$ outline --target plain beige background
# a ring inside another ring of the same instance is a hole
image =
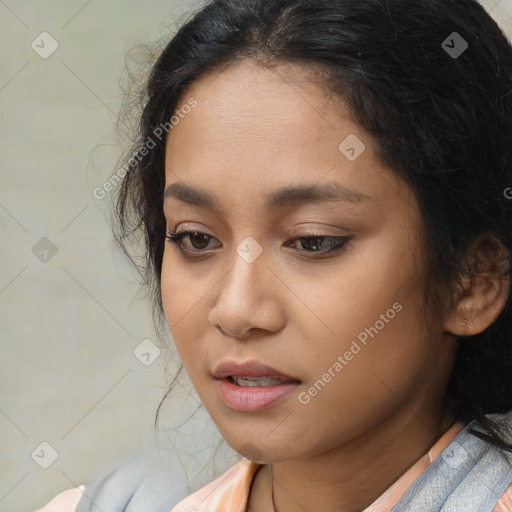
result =
[[[108,202],[95,199],[92,192],[113,174],[120,149],[115,143],[115,121],[122,97],[119,83],[127,51],[136,45],[166,37],[199,3],[186,0],[160,1],[126,0],[34,1],[0,0],[1,65],[0,78],[0,184],[0,315],[2,334],[2,354],[0,365],[0,511],[19,512],[37,509],[60,491],[88,481],[120,459],[152,444],[154,414],[176,364],[163,349],[159,356],[148,304],[137,283],[136,274],[114,246],[108,221]],[[213,446],[216,435],[203,427],[209,419],[200,413],[194,424],[179,432],[168,431],[184,447],[183,439],[197,447],[196,439]],[[512,0],[488,0],[484,3],[507,32],[512,35]],[[190,389],[180,395],[186,406],[179,409],[183,418],[198,404]],[[194,476],[208,455],[208,451],[185,462]],[[180,419],[166,414],[169,427],[180,425]],[[195,479],[195,486],[211,477],[203,473]],[[57,43],[59,47],[48,58],[41,57]],[[146,366],[133,352],[145,354]]]

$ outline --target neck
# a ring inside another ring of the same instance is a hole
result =
[[[278,462],[272,465],[275,512],[317,512],[360,512],[372,503],[416,462],[427,453],[430,448],[453,423],[455,419],[451,414],[432,414],[429,418],[416,414],[405,408],[393,417],[388,418],[349,442],[314,457]],[[272,510],[272,481],[269,465],[261,468],[254,483],[250,503],[249,511]]]

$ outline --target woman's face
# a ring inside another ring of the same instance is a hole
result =
[[[183,252],[169,240],[165,245],[161,285],[166,318],[181,358],[201,400],[231,447],[257,461],[273,462],[317,455],[352,441],[386,422],[406,424],[412,417],[437,411],[443,386],[450,371],[451,344],[446,342],[440,319],[425,320],[425,264],[421,218],[415,197],[409,187],[377,158],[374,142],[350,117],[346,107],[289,66],[268,70],[246,61],[200,79],[185,93],[183,105],[193,97],[198,103],[172,130],[167,140],[165,214],[168,232],[199,232],[181,240]]]

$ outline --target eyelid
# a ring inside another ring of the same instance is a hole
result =
[[[348,240],[354,238],[355,234],[353,231],[336,226],[324,224],[312,226],[308,225],[297,226],[288,231],[285,237],[287,240],[287,244],[290,242],[294,242],[300,239],[309,238],[322,238],[331,239]]]
[[[193,224],[189,222],[185,222],[180,224],[179,224],[172,229],[168,229],[169,232],[175,233],[179,226],[180,230],[179,233],[186,231],[194,232],[198,232],[214,236],[209,234],[206,229],[202,226],[197,227],[193,227]]]

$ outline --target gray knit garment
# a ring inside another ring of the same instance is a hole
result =
[[[512,455],[508,455],[470,433],[467,425],[420,476],[406,492],[391,511],[396,512],[491,512],[500,498],[512,481]],[[512,442],[512,435],[508,433],[508,443]]]
[[[76,508],[76,512],[169,512],[173,506],[190,493],[185,472],[181,465],[176,462],[170,463],[166,469],[156,469],[149,459],[140,456],[123,463],[105,473],[91,483],[85,486],[84,492]]]

